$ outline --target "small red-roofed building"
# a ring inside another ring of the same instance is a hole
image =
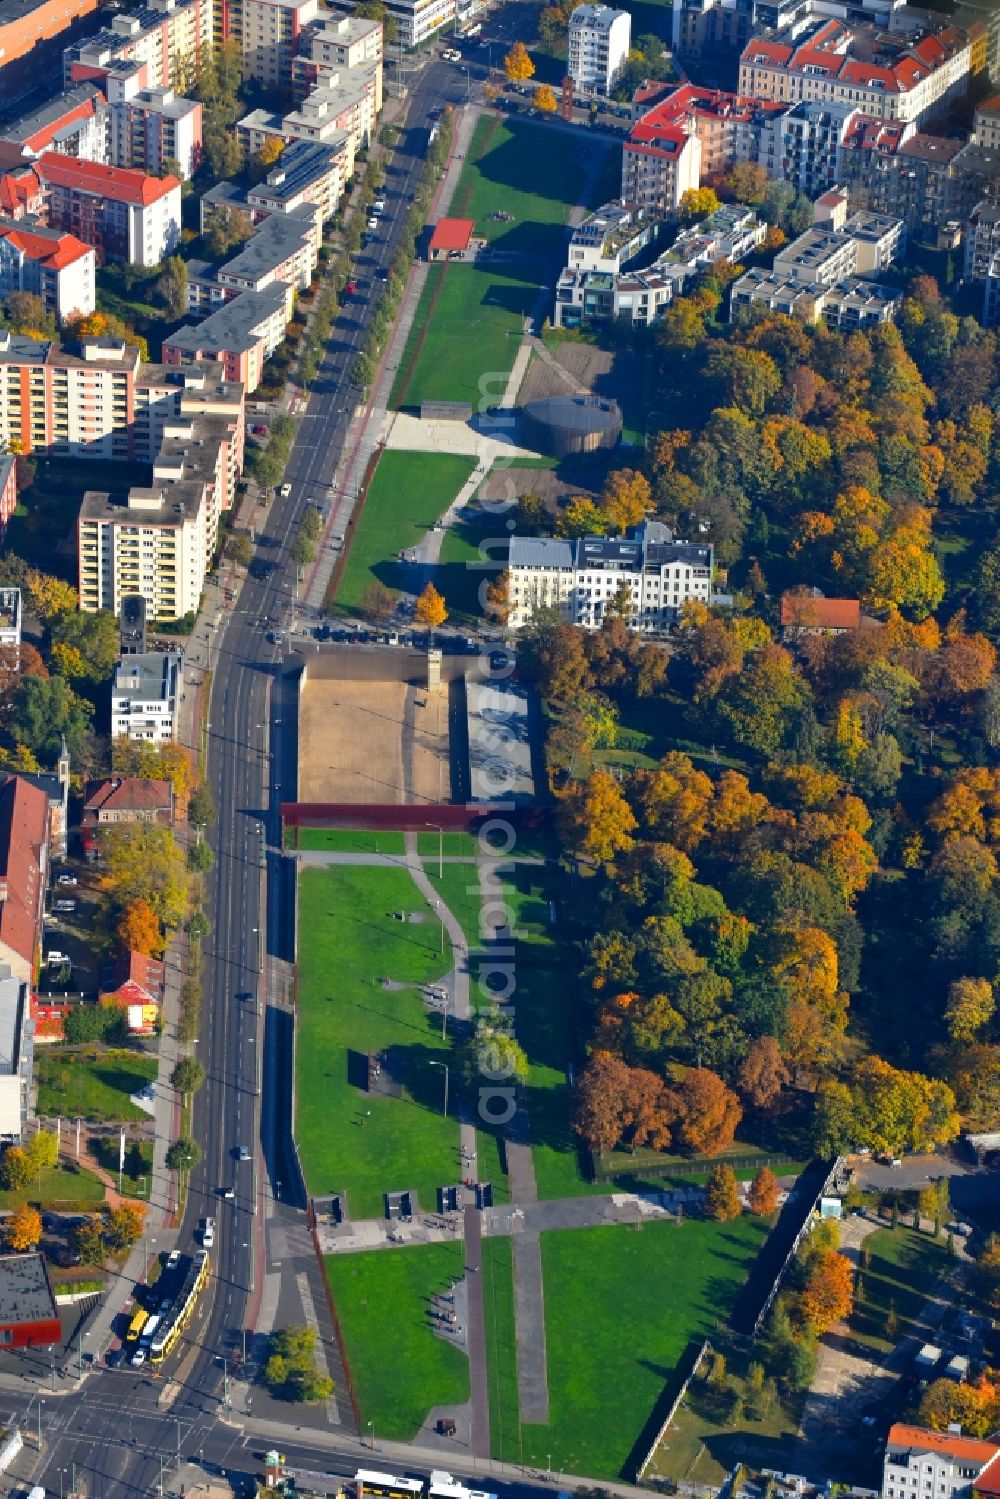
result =
[[[82,824],[84,829],[113,826],[125,823],[155,823],[166,826],[173,825],[173,795],[170,783],[166,781],[135,777],[112,777],[102,781],[89,783],[84,804]]]
[[[809,592],[785,592],[781,598],[780,618],[784,639],[791,639],[820,634],[838,635],[859,629],[861,624],[861,607],[858,599],[829,598]]]
[[[175,176],[155,177],[134,169],[114,167],[69,157],[46,151],[34,164],[47,195],[46,216],[51,227],[69,230],[94,248],[100,261],[121,261],[148,266],[157,265],[180,244],[181,216],[181,184]]]
[[[119,1008],[125,1012],[129,1033],[133,1035],[155,1035],[163,995],[164,981],[164,966],[161,962],[136,951],[128,951],[102,969],[99,1002],[102,1006]]]
[[[443,218],[433,227],[428,244],[428,259],[432,261],[442,260],[448,257],[464,256],[472,245],[475,226],[474,220],[461,218]]]

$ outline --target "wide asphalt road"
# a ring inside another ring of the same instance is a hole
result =
[[[270,1183],[260,1149],[259,1075],[270,1075],[263,1049],[267,998],[259,971],[258,932],[267,907],[262,900],[264,841],[275,851],[280,844],[274,746],[268,742],[269,685],[277,669],[278,648],[268,642],[264,621],[281,625],[290,613],[295,583],[289,550],[307,503],[332,482],[359,392],[349,377],[378,286],[377,271],[388,268],[422,167],[432,116],[447,102],[465,102],[466,75],[447,63],[431,62],[413,81],[407,122],[387,170],[383,224],[357,260],[358,293],[345,301],[318,373],[286,471],[291,493],[273,500],[252,573],[244,583],[239,608],[221,622],[214,639],[206,768],[219,814],[210,836],[217,860],[207,883],[211,931],[205,943],[203,1025],[198,1054],[206,1069],[206,1085],[195,1099],[194,1132],[204,1154],[191,1176],[179,1248],[193,1251],[199,1218],[211,1212],[217,1221],[212,1280],[179,1347],[153,1379],[126,1368],[94,1368],[78,1395],[43,1401],[44,1450],[34,1478],[52,1494],[75,1486],[93,1499],[155,1493],[178,1457],[217,1454],[232,1441],[232,1429],[218,1425],[224,1396],[222,1360],[241,1345],[253,1277],[264,1269],[254,1264],[254,1241]],[[36,1431],[38,1395],[21,1415],[25,1432]],[[254,1160],[240,1164],[234,1156],[240,1144],[252,1150]],[[282,952],[280,932],[268,932],[269,951]],[[235,1200],[225,1201],[220,1191],[235,1188]]]

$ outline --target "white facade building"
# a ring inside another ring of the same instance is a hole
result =
[[[0,588],[0,648],[19,648],[21,637],[21,590],[15,587],[9,588]]]
[[[111,738],[122,738],[159,744],[173,741],[175,734],[181,656],[175,653],[149,652],[125,657],[118,663],[113,680],[111,702]]]
[[[598,3],[584,3],[572,11],[569,24],[567,68],[576,88],[585,92],[608,96],[619,72],[627,60],[630,44],[631,18],[629,12]]]
[[[995,1442],[965,1437],[959,1432],[946,1431],[940,1432],[896,1422],[889,1430],[884,1456],[882,1499],[925,1499],[970,1499],[974,1492],[992,1496],[997,1492],[997,1476],[995,1464],[999,1466],[1000,1449]]]
[[[508,557],[509,629],[524,628],[539,609],[554,609],[565,622],[597,630],[624,587],[629,599],[627,622],[632,629],[645,633],[659,633],[673,625],[687,600],[697,599],[708,604],[711,597],[712,545],[676,541],[671,531],[659,522],[646,521],[627,536],[615,538],[588,536],[572,541],[547,538],[511,537]]]
[[[454,20],[456,13],[456,0],[386,0],[387,13],[397,24],[397,42],[408,50],[414,48]],[[353,4],[353,0],[340,0],[346,9]]]

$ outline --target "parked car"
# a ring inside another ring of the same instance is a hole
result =
[[[280,497],[287,498],[291,493],[291,484],[286,482],[287,483],[282,484],[279,491]]]
[[[77,904],[76,900],[68,899],[61,899],[54,902],[52,910],[58,913],[67,913],[75,911]]]
[[[265,425],[257,423],[251,426],[251,433],[256,436],[268,436],[268,429]]]
[[[377,217],[370,217],[367,222],[367,226],[368,230],[373,232],[377,230],[379,226],[379,221]]]
[[[374,213],[381,213],[385,211],[385,199],[377,199],[373,206]]]
[[[76,877],[71,874],[63,873],[57,877],[57,884],[64,887],[75,887],[78,882]]]
[[[348,294],[352,294],[356,293],[358,286],[356,280],[350,278],[346,283],[345,289]]]
[[[215,1239],[215,1219],[212,1217],[207,1217],[202,1220],[201,1229],[201,1241],[204,1248],[210,1248],[214,1245]]]

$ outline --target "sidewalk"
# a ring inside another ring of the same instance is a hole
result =
[[[252,1441],[270,1442],[295,1447],[291,1432],[304,1433],[308,1445],[331,1450],[346,1456],[356,1455],[365,1467],[373,1466],[372,1447],[368,1441],[347,1439],[340,1435],[274,1422],[252,1420],[238,1426]],[[473,1457],[473,1474],[495,1477],[516,1485],[530,1483],[569,1490],[582,1487],[593,1488],[593,1479],[587,1476],[525,1468],[494,1460]],[[377,1439],[374,1448],[380,1459],[388,1459],[404,1467],[436,1469],[441,1465],[442,1451]],[[625,1499],[649,1499],[649,1490],[628,1484],[600,1479],[601,1490]]]

